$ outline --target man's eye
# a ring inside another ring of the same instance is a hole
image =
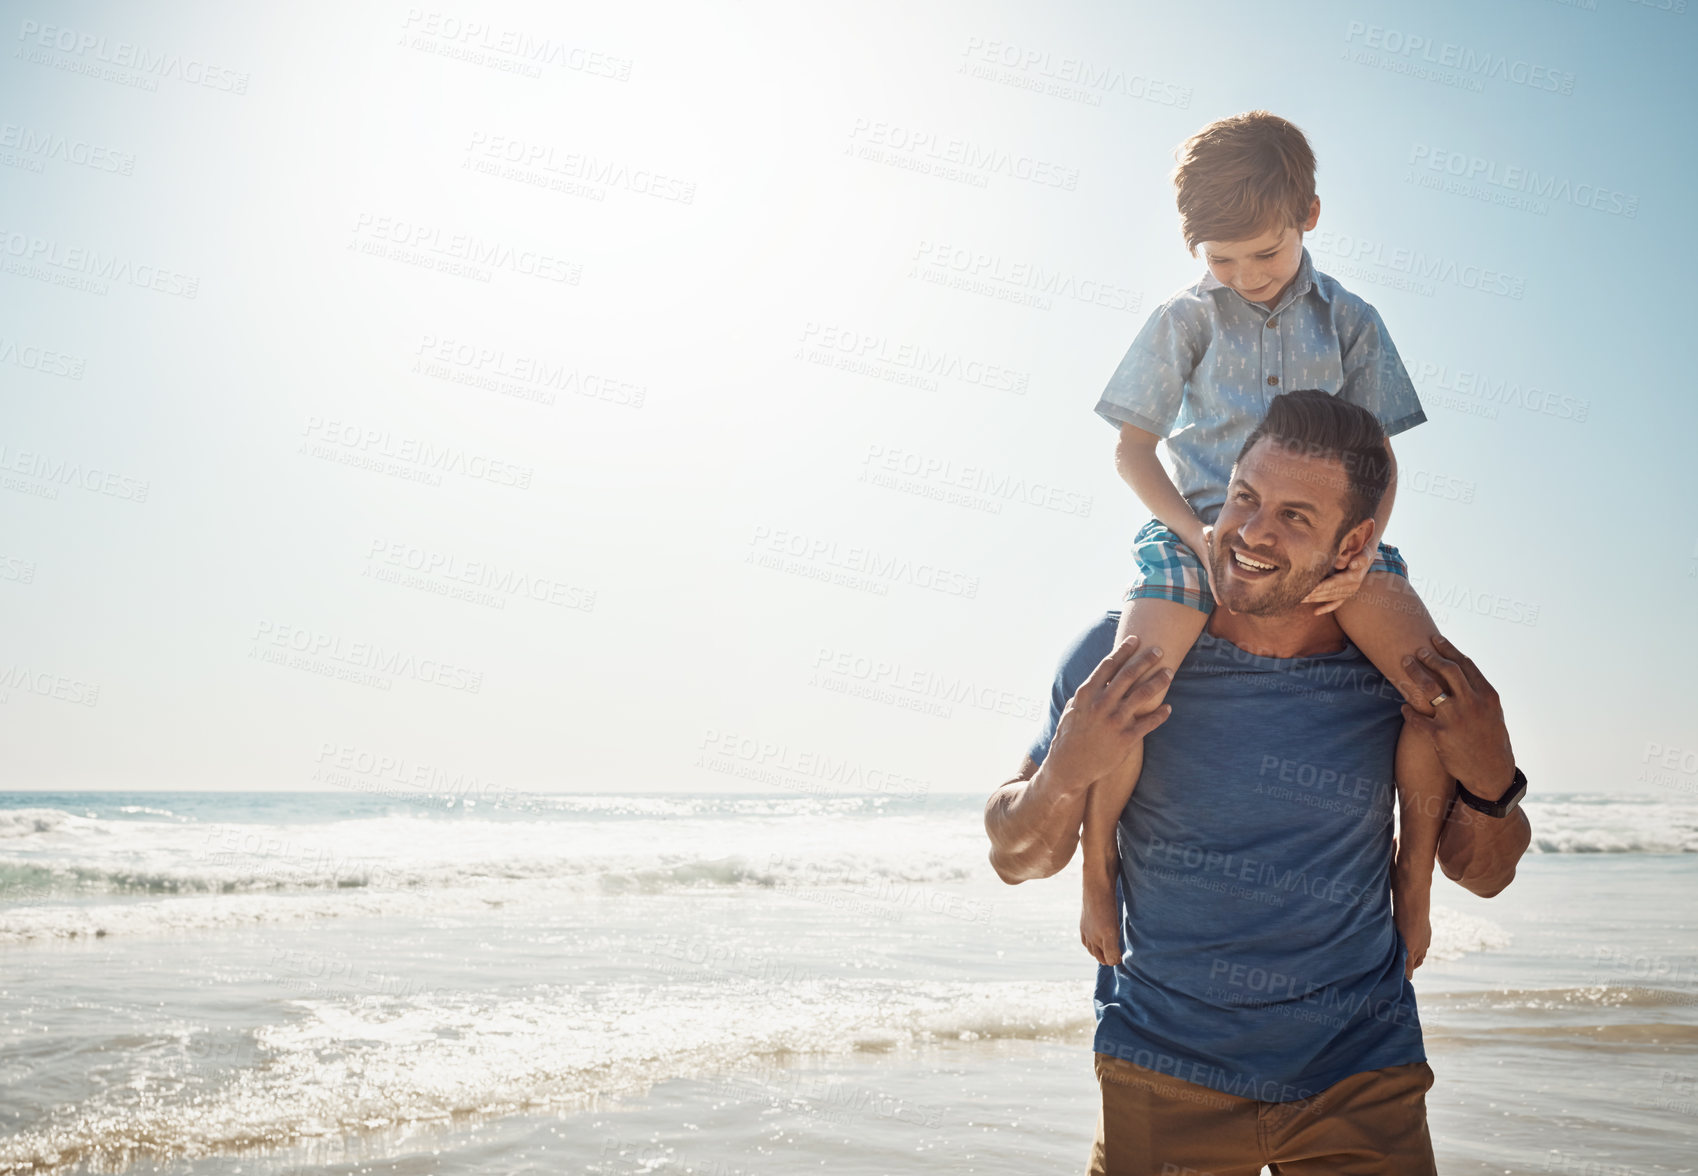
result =
[[[1306,524],[1308,519],[1295,510],[1288,510],[1285,516],[1295,522]]]

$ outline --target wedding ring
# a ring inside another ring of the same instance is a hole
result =
[[[1436,708],[1440,704],[1448,700],[1449,696],[1448,693],[1442,692],[1438,695],[1430,700],[1430,705]]]

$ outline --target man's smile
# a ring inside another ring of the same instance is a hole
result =
[[[1277,571],[1279,565],[1255,559],[1234,548],[1231,553],[1236,570],[1250,578],[1256,578]]]

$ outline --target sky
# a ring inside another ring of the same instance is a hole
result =
[[[1698,418],[1679,342],[1690,331],[1698,16],[1680,2],[997,4],[369,4],[21,4],[3,0],[0,129],[0,757],[6,789],[498,788],[515,791],[988,791],[1014,773],[1037,730],[1062,650],[1120,596],[1143,509],[1113,470],[1114,433],[1092,406],[1148,314],[1203,273],[1181,241],[1169,177],[1176,145],[1213,118],[1267,107],[1303,128],[1317,152],[1321,221],[1306,240],[1316,267],[1377,306],[1421,394],[1429,421],[1395,440],[1402,476],[1390,532],[1434,616],[1498,688],[1532,792],[1698,795],[1698,709],[1685,666],[1698,654],[1698,516],[1683,506]]]

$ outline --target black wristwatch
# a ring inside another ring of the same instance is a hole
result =
[[[1456,787],[1456,796],[1458,800],[1472,808],[1490,817],[1503,818],[1510,814],[1519,804],[1526,792],[1527,782],[1521,770],[1517,766],[1510,788],[1500,799],[1494,802],[1484,800],[1472,793],[1458,781]]]

